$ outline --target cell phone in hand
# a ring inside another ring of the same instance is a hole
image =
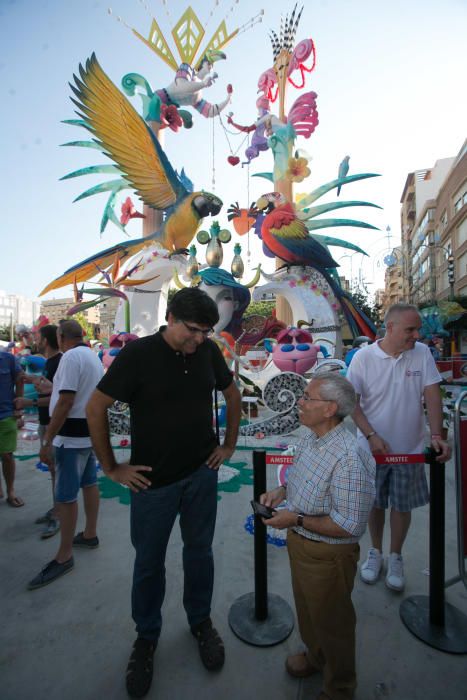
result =
[[[255,514],[265,519],[269,519],[273,517],[276,513],[275,509],[264,505],[256,501],[252,500],[251,505]]]

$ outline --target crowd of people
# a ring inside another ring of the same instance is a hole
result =
[[[125,672],[128,695],[139,699],[149,692],[153,675],[153,659],[162,627],[161,611],[166,589],[165,556],[174,522],[179,515],[183,545],[184,609],[204,667],[218,672],[225,662],[224,644],[210,617],[214,582],[213,539],[216,519],[218,469],[234,453],[241,416],[241,394],[216,343],[209,337],[219,318],[216,302],[196,287],[179,291],[168,304],[165,324],[153,335],[130,342],[118,354],[105,374],[96,353],[84,343],[82,327],[73,319],[40,328],[37,341],[46,362],[43,376],[33,378],[38,398],[23,397],[24,376],[12,354],[0,352],[0,446],[7,501],[13,508],[25,505],[14,490],[17,421],[25,408],[38,406],[40,426],[40,460],[49,466],[53,490],[51,508],[37,520],[45,524],[43,538],[60,533],[57,554],[29,583],[30,591],[51,583],[74,568],[73,547],[96,548],[99,495],[96,472],[96,456],[108,478],[128,487],[131,493],[130,527],[135,556],[131,604],[137,634]],[[353,699],[357,684],[355,654],[356,614],[351,597],[359,558],[359,542],[369,523],[371,546],[359,572],[365,584],[376,584],[386,566],[385,585],[396,593],[406,586],[402,550],[410,525],[412,510],[429,502],[424,465],[376,464],[375,455],[421,453],[427,441],[424,405],[431,435],[428,440],[442,463],[450,458],[450,447],[442,434],[441,380],[431,350],[420,341],[421,318],[415,306],[396,303],[385,315],[385,335],[371,344],[362,340],[352,357],[346,378],[335,372],[315,372],[298,403],[301,424],[307,429],[299,441],[287,484],[262,494],[260,501],[273,511],[266,524],[286,531],[293,593],[303,650],[285,659],[288,674],[300,678],[321,672],[323,680],[319,700]],[[107,413],[115,400],[129,404],[131,418],[131,459],[118,464],[111,445]],[[221,445],[213,429],[212,392],[222,392],[226,406],[226,431]],[[386,509],[390,508],[390,538],[386,563],[382,552]],[[86,517],[84,531],[76,533],[80,489]],[[357,427],[356,437],[345,422],[350,415]]]

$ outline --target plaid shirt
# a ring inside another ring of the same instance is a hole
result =
[[[289,470],[287,488],[287,506],[289,510],[307,515],[329,515],[332,520],[351,534],[351,536],[335,538],[322,535],[297,526],[293,529],[304,537],[333,544],[356,543],[363,534],[365,530],[370,510],[373,505],[375,496],[375,461],[371,454],[359,446],[355,437],[341,423],[319,439],[311,430],[298,444],[293,467]]]

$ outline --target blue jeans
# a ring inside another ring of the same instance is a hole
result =
[[[217,509],[217,486],[218,472],[204,465],[188,477],[167,486],[131,494],[131,540],[136,552],[133,577],[132,600],[132,614],[139,637],[156,641],[160,634],[162,623],[161,609],[165,594],[166,581],[165,572],[165,559],[168,542],[177,514],[180,514],[180,526],[183,543],[184,594],[183,603],[190,627],[195,626],[210,616],[214,574],[212,547]]]
[[[79,489],[97,485],[97,472],[95,456],[91,447],[83,448],[69,448],[61,446],[55,448],[56,479],[55,488],[55,499],[57,502],[72,503],[78,499]]]

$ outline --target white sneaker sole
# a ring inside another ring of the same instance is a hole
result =
[[[396,586],[388,582],[387,578],[385,581],[387,588],[396,592],[403,592],[404,588],[405,588],[405,584],[404,584],[401,586]]]
[[[360,571],[360,578],[365,584],[369,585],[373,585],[377,583],[380,579],[381,575],[381,571],[378,575],[374,580],[368,580],[363,577],[362,571]]]

